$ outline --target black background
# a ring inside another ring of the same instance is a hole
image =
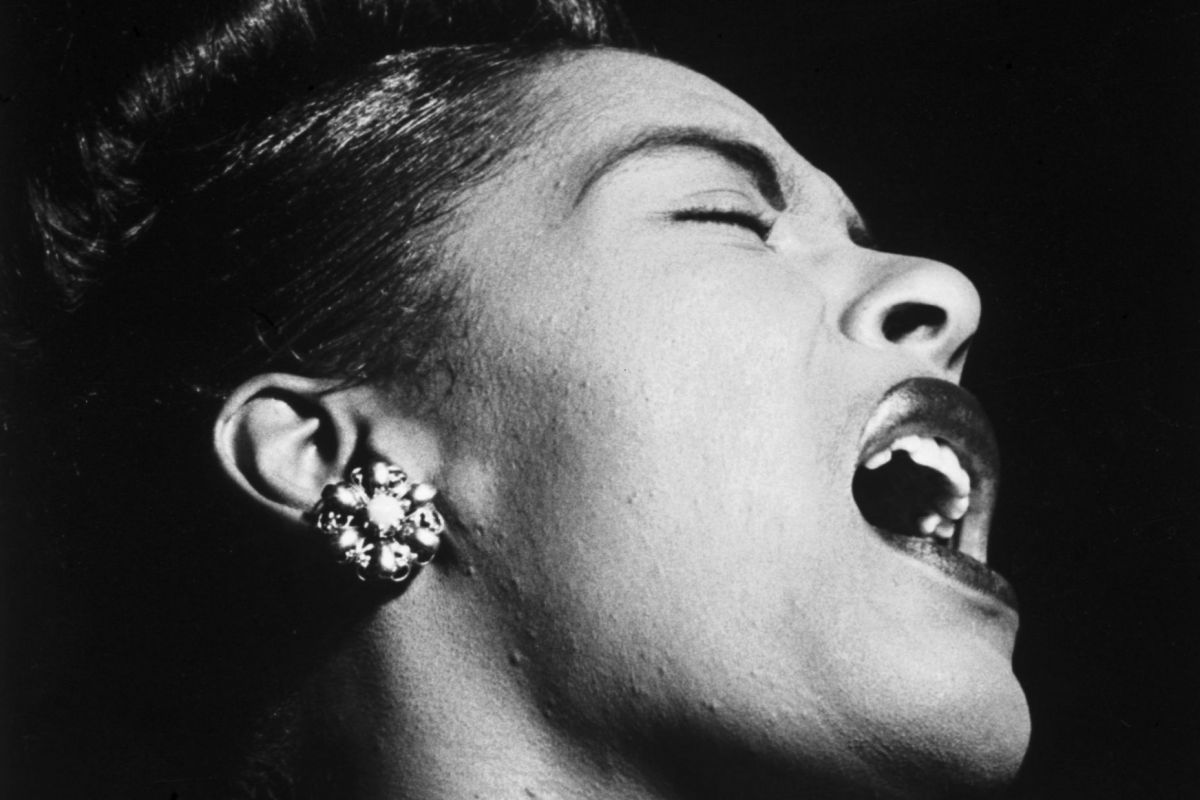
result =
[[[1200,796],[1200,513],[1197,509],[1198,409],[1196,379],[1200,360],[1200,2],[1008,2],[973,0],[648,2],[626,3],[643,43],[722,82],[764,112],[808,159],[834,176],[856,202],[884,248],[939,258],[967,271],[985,296],[985,316],[964,381],[989,407],[1004,449],[1005,482],[992,560],[1017,585],[1024,615],[1015,664],[1033,708],[1034,741],[1015,798],[1179,798]],[[135,65],[206,12],[172,3],[8,3],[4,6],[0,114],[23,125],[5,128],[6,157],[19,157],[63,107],[122,79]]]

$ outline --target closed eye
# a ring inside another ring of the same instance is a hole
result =
[[[752,232],[762,241],[766,243],[772,228],[772,223],[760,215],[752,212],[740,209],[728,209],[709,207],[701,207],[681,210],[672,213],[671,217],[674,221],[710,223],[728,225],[744,228]]]

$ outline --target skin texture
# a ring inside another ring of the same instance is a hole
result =
[[[833,181],[806,162],[751,108],[703,76],[649,57],[603,50],[548,67],[539,86],[545,125],[502,173],[465,197],[446,242],[449,268],[462,276],[472,321],[453,386],[442,405],[419,419],[365,387],[338,394],[357,450],[377,453],[438,484],[458,519],[446,556],[361,628],[346,633],[347,646],[318,673],[305,699],[322,747],[347,753],[342,786],[367,796],[486,797],[961,796],[993,790],[1014,776],[1028,742],[1028,711],[1010,667],[1016,615],[884,544],[861,517],[850,492],[864,422],[889,387],[913,375],[958,380],[965,343],[979,322],[979,299],[965,276],[937,262],[880,253],[854,244],[855,212]],[[761,147],[779,166],[783,198],[769,198],[738,161],[693,143],[657,146],[614,160],[631,143],[665,126]],[[881,323],[903,302],[943,309],[946,323],[886,338]],[[712,208],[757,214],[772,228],[766,241],[742,219],[690,213]]]

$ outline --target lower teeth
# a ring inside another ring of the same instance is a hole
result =
[[[952,539],[956,532],[956,523],[936,512],[931,512],[920,520],[919,527],[922,534],[944,540]]]

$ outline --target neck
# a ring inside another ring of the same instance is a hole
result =
[[[528,676],[510,656],[504,633],[474,612],[481,599],[460,600],[418,580],[404,596],[388,604],[349,635],[345,646],[313,674],[297,702],[298,733],[292,771],[298,796],[446,800],[472,797],[505,798],[651,798],[655,796],[617,759],[597,760],[595,749],[583,746],[543,709]]]

